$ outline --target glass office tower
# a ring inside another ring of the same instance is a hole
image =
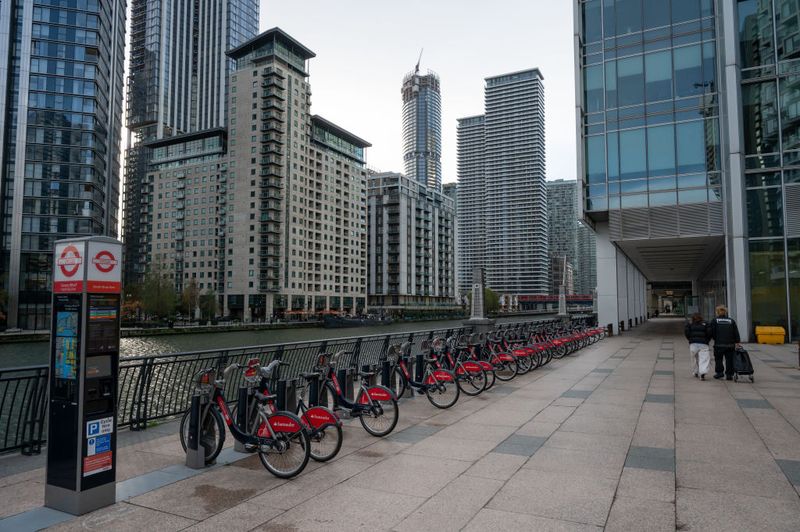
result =
[[[63,2],[38,0],[10,2],[3,0],[0,4],[0,182],[2,230],[0,251],[0,327],[30,329],[49,328],[53,242],[60,238],[89,235],[117,236],[118,219],[119,170],[126,1],[83,0]]]
[[[753,324],[782,325],[798,336],[798,238],[800,234],[800,179],[793,168],[800,166],[796,102],[797,42],[799,2],[774,0],[591,0],[576,2],[577,70],[580,98],[577,107],[581,123],[579,157],[584,216],[598,231],[598,284],[603,287],[604,276],[621,280],[619,261],[647,279],[651,294],[660,286],[685,285],[691,295],[685,307],[711,316],[715,304],[728,303],[745,336],[751,336]],[[613,309],[611,287],[599,299],[601,313],[619,322],[632,316],[621,304]],[[630,299],[626,284],[619,280],[612,296]],[[653,295],[646,304],[652,309]]]

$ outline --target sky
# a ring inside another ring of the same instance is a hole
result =
[[[367,156],[369,166],[382,171],[402,171],[401,117],[402,103],[400,91],[404,75],[413,70],[422,47],[421,71],[432,70],[440,76],[442,97],[442,153],[443,183],[456,181],[457,146],[456,133],[457,119],[483,113],[483,78],[538,66],[544,78],[545,94],[547,179],[574,179],[576,171],[572,1],[555,0],[262,0],[260,7],[260,31],[278,26],[317,54],[310,62],[311,110],[371,143]]]

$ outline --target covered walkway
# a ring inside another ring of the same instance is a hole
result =
[[[183,466],[175,423],[162,426],[145,442],[132,434],[120,452],[120,503],[79,518],[40,509],[43,499],[43,468],[25,468],[37,460],[19,456],[0,460],[0,530],[26,530],[53,524],[55,530],[113,529],[190,530],[462,530],[797,530],[800,517],[800,382],[795,347],[750,346],[756,373],[755,385],[693,379],[681,320],[660,319],[604,341],[470,400],[463,398],[449,411],[439,411],[421,397],[401,401],[399,428],[383,441],[371,437],[349,421],[341,454],[329,464],[311,464],[302,475],[291,481],[278,480],[265,471],[256,457],[223,451],[221,464],[197,474]]]

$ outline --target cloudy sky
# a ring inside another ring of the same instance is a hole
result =
[[[575,178],[575,137],[572,29],[572,1],[557,0],[261,0],[260,30],[278,26],[315,52],[317,57],[311,60],[312,112],[323,116],[372,143],[368,156],[369,166],[385,171],[402,171],[401,136],[401,85],[403,76],[414,68],[420,49],[424,48],[421,69],[436,71],[442,80],[443,181],[456,181],[456,118],[483,113],[483,81],[485,77],[538,66],[544,76],[546,121],[547,179]]]

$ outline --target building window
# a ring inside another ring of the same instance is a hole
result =
[[[751,293],[751,308],[753,325],[777,325],[787,327],[787,312],[784,244],[782,240],[768,240],[766,241],[751,241],[749,246]]]
[[[772,188],[747,190],[747,208],[748,232],[750,237],[783,236],[783,201],[781,188]]]

